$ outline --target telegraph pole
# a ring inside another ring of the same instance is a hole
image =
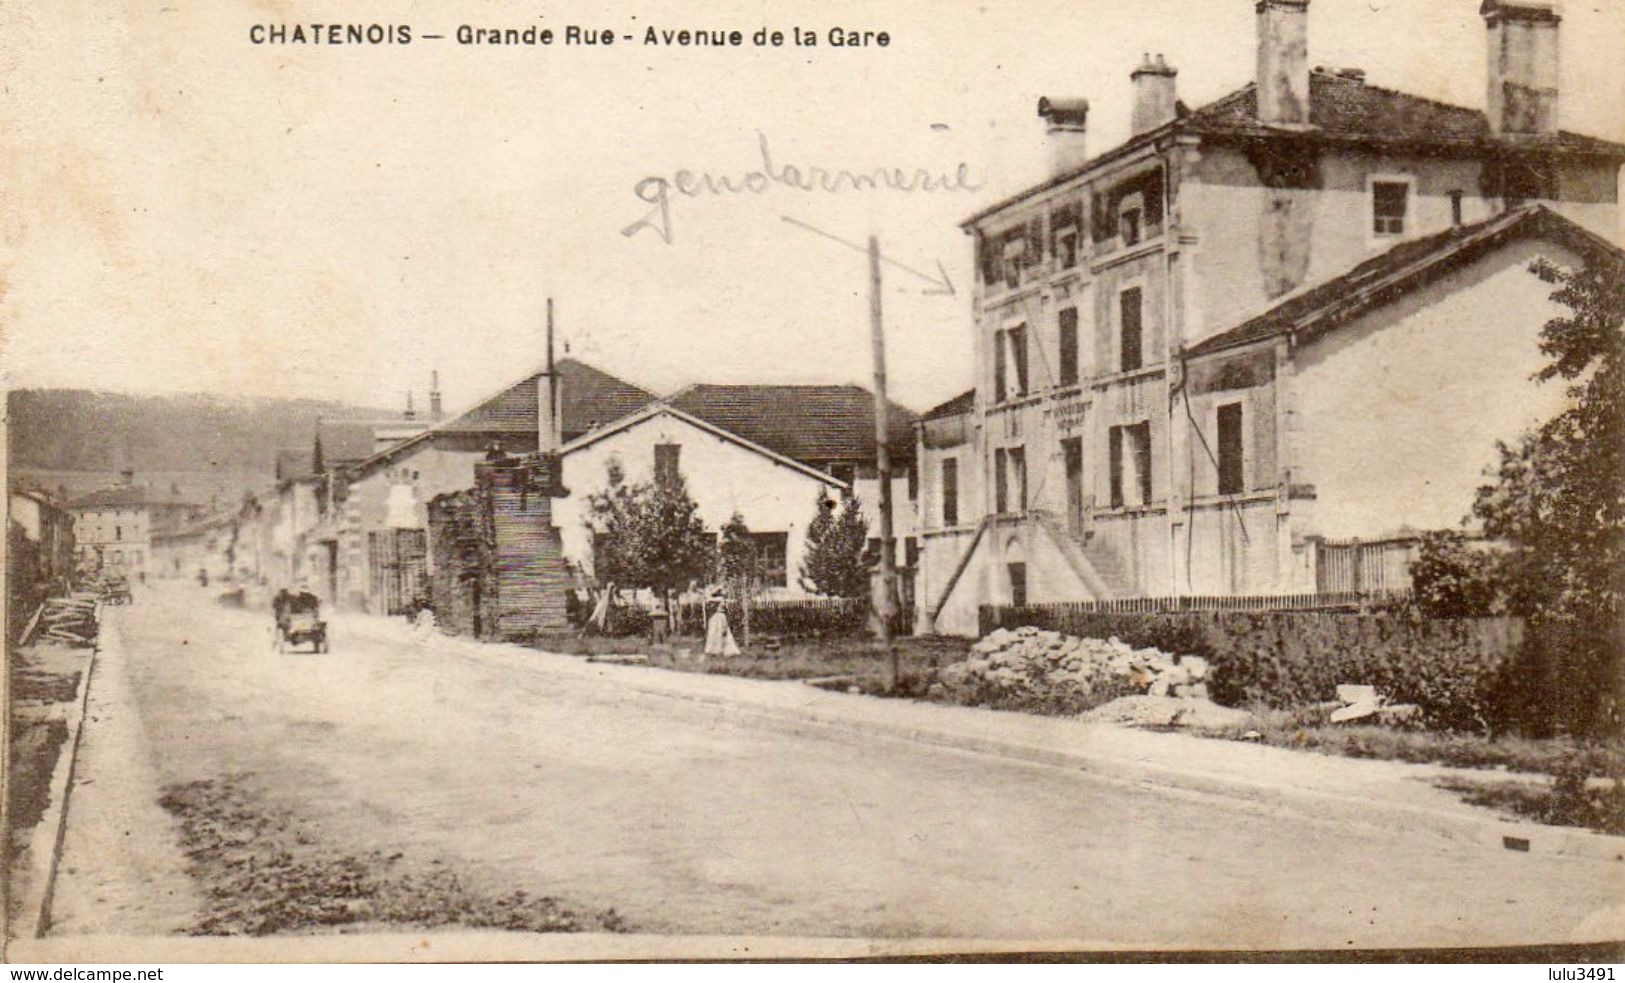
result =
[[[880,636],[888,658],[887,690],[895,693],[900,681],[899,658],[892,635],[892,620],[894,608],[895,556],[892,520],[892,486],[888,444],[889,428],[889,406],[886,390],[885,350],[882,317],[880,254],[877,237],[871,235],[868,240],[870,275],[870,316],[873,353],[877,471],[880,485],[881,587],[877,613],[881,623]]]

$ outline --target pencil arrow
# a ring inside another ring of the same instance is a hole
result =
[[[937,273],[933,274],[924,272],[906,265],[882,254],[880,258],[881,262],[914,276],[929,283],[931,287],[922,291],[924,295],[955,297],[956,292],[951,280],[939,259],[936,263]],[[781,216],[783,221],[862,253],[868,253],[868,246],[847,240],[789,216]]]

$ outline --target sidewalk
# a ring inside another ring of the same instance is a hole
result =
[[[114,932],[158,935],[187,929],[201,904],[185,868],[174,821],[157,802],[159,786],[139,712],[131,695],[120,628],[122,613],[112,609],[104,613],[98,652],[66,815],[62,848],[50,910],[51,935],[82,935]]]
[[[1492,811],[1472,806],[1434,784],[1447,777],[1478,779],[1501,773],[1392,761],[1344,758],[1182,734],[1138,730],[1108,724],[830,692],[798,682],[764,680],[603,663],[521,647],[418,632],[401,621],[358,615],[339,615],[337,630],[405,644],[432,644],[460,657],[523,668],[518,663],[573,677],[602,679],[649,694],[713,704],[730,711],[752,713],[791,727],[817,727],[882,736],[1084,771],[1099,779],[1180,794],[1215,795],[1273,810],[1286,809],[1310,819],[1420,831],[1494,848],[1607,860],[1625,860],[1625,838],[1498,818]]]

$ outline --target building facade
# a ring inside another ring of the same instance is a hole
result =
[[[1546,2],[1485,2],[1490,97],[1484,111],[1446,105],[1369,84],[1361,71],[1311,68],[1306,47],[1308,0],[1259,0],[1255,82],[1195,111],[1177,100],[1176,72],[1158,56],[1132,72],[1134,136],[1096,157],[1086,154],[1087,102],[1041,100],[1054,154],[1055,176],[967,220],[976,251],[976,389],[921,426],[926,556],[925,626],[972,631],[977,604],[1146,596],[1287,594],[1328,588],[1327,556],[1356,537],[1391,537],[1459,521],[1496,438],[1513,439],[1538,405],[1524,371],[1538,354],[1534,340],[1550,309],[1545,286],[1511,260],[1522,250],[1573,260],[1618,236],[1617,182],[1625,147],[1557,128],[1557,13]],[[1460,361],[1445,343],[1506,346],[1491,389],[1427,388],[1427,380]],[[1408,463],[1428,475],[1430,494],[1410,500],[1372,477],[1399,473]],[[1394,319],[1363,346],[1350,341],[1358,332],[1323,330],[1357,317]],[[1469,435],[1431,416],[1473,417],[1486,397],[1499,407]]]

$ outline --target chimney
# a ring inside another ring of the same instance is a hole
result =
[[[1257,70],[1256,79],[1258,119],[1263,124],[1286,127],[1307,127],[1310,123],[1310,80],[1307,45],[1308,0],[1258,0],[1255,7],[1257,28]]]
[[[416,416],[413,393],[410,390],[406,392],[406,407],[404,412],[403,419],[409,421],[414,420]]]
[[[552,297],[547,299],[546,349],[547,357],[545,372],[538,377],[538,452],[545,454],[556,452],[559,445],[557,421],[557,406],[554,353],[554,318]]]
[[[1134,96],[1132,120],[1132,135],[1137,136],[1173,120],[1176,115],[1176,82],[1177,70],[1169,66],[1160,52],[1153,61],[1147,54],[1140,66],[1131,73]]]
[[[1484,0],[1479,11],[1486,23],[1488,47],[1488,77],[1486,112],[1491,132],[1496,135],[1553,135],[1558,131],[1559,67],[1559,33],[1560,18],[1553,0]]]
[[[1086,134],[1089,105],[1087,99],[1054,99],[1041,97],[1038,104],[1038,116],[1046,121],[1046,133],[1051,155],[1051,174],[1057,176],[1076,170],[1084,164],[1087,158]]]
[[[438,422],[443,418],[442,395],[439,386],[437,370],[431,372],[431,388],[429,393],[430,405],[429,410],[431,422]]]

